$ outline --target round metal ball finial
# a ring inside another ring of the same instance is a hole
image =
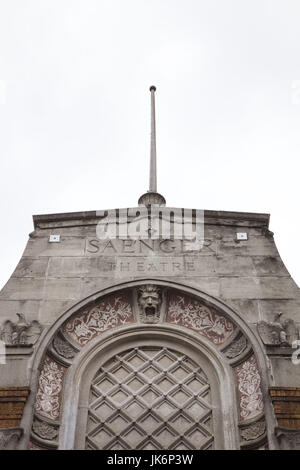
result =
[[[153,89],[154,93],[156,91],[156,87],[155,86],[151,86],[150,89],[151,92]]]

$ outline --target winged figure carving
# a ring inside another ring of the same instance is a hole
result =
[[[10,320],[4,322],[2,329],[0,329],[0,338],[7,346],[13,345],[17,346],[24,345],[34,345],[37,341],[42,331],[42,327],[39,322],[35,320],[28,323],[23,313],[17,313],[18,319],[15,323]]]
[[[258,331],[261,338],[264,344],[268,346],[290,346],[294,340],[298,339],[299,333],[296,323],[291,319],[281,320],[282,311],[276,314],[273,322],[260,321],[257,326]]]

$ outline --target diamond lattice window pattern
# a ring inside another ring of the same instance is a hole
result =
[[[106,362],[99,370],[91,385],[89,403],[86,443],[86,449],[109,449],[113,450],[130,449],[161,450],[165,449],[178,450],[201,449],[213,449],[214,445],[212,422],[212,412],[210,386],[207,378],[202,369],[193,361],[182,353],[166,348],[146,346],[132,349],[116,356]]]

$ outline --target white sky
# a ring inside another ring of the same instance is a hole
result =
[[[166,197],[168,206],[204,209],[271,213],[270,229],[275,232],[275,240],[284,262],[296,282],[300,285],[299,215],[300,91],[300,1],[294,0],[0,0],[0,194],[2,221],[0,235],[0,287],[7,281],[22,254],[28,235],[33,229],[32,214],[54,213],[136,206],[138,197],[148,189],[149,138],[150,130],[150,85],[156,85],[158,173],[158,190]]]

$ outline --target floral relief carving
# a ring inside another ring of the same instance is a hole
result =
[[[175,295],[171,297],[169,304],[167,318],[167,322],[187,327],[196,331],[216,345],[221,345],[232,334],[235,329],[235,325],[231,321],[215,312],[212,308],[210,308],[196,300],[187,297],[182,295]]]
[[[90,308],[70,319],[64,326],[65,332],[69,334],[73,340],[81,346],[83,346],[101,333],[109,329],[134,321],[133,316],[132,308],[128,298],[124,295],[117,296],[112,296],[103,300],[100,304],[95,307]]]
[[[64,376],[66,369],[53,360],[49,357],[46,357],[40,374],[35,408],[38,413],[48,418],[55,420],[59,418],[60,412],[61,398]]]
[[[240,415],[242,420],[253,418],[263,411],[263,401],[261,387],[261,381],[255,357],[253,356],[235,368],[237,378],[240,401]]]

